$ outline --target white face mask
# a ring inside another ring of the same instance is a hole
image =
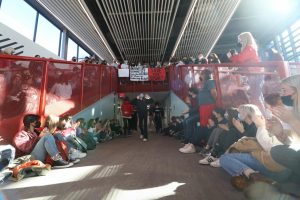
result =
[[[291,111],[292,109],[293,111],[293,107],[292,106],[288,106],[284,105],[284,106],[286,109]]]

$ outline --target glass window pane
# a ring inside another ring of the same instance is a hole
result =
[[[294,41],[296,41],[300,39],[300,34],[294,37]]]
[[[300,34],[300,28],[297,29],[292,33],[293,37],[294,37]]]
[[[33,38],[36,16],[37,13],[35,9],[34,9],[24,1],[18,0],[3,0],[1,5],[0,16],[0,21],[4,24],[10,27],[18,32],[31,40],[33,39]]]
[[[298,20],[298,21],[294,23],[291,27],[292,32],[293,31],[298,28],[300,28],[300,20]]]
[[[283,39],[283,43],[287,43],[285,42],[289,41],[289,37],[287,37]]]
[[[77,46],[78,46],[72,39],[68,38],[68,47],[67,56],[67,60],[71,60],[74,55],[77,59]]]
[[[57,55],[58,54],[59,44],[60,34],[60,30],[50,22],[44,17],[41,15],[39,15],[39,17],[37,29],[36,42],[45,48],[54,53]]]
[[[296,41],[294,45],[295,45],[295,49],[296,48],[300,47],[300,40]]]
[[[289,40],[288,42],[284,44],[284,48],[287,48],[291,46],[291,44]]]
[[[85,50],[80,47],[79,48],[78,59],[79,61],[84,59],[86,56],[90,56],[90,54],[85,51]]]
[[[282,38],[284,38],[288,36],[288,31],[287,30],[282,33]]]

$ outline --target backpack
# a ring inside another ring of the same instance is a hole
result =
[[[88,149],[87,146],[86,142],[84,141],[79,137],[72,137],[69,139],[67,140],[70,141],[75,148],[76,149],[82,152],[86,153]]]
[[[96,147],[96,142],[93,137],[94,137],[92,133],[85,133],[87,134],[82,134],[78,137],[80,138],[85,142],[87,146],[87,150],[94,150]]]
[[[66,142],[65,141],[61,141],[57,139],[55,139],[55,142],[60,155],[61,156],[63,160],[67,161],[69,160],[68,155],[69,157],[69,150]],[[52,167],[54,164],[54,162],[49,154],[48,154],[46,158],[45,164],[50,164]]]

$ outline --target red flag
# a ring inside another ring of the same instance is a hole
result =
[[[164,81],[166,77],[166,73],[165,68],[149,68],[148,71],[149,81]]]

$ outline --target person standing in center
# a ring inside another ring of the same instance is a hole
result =
[[[122,116],[124,124],[124,137],[127,137],[130,132],[130,119],[132,118],[133,110],[133,106],[130,102],[128,97],[125,97],[123,104],[121,106]]]
[[[148,119],[148,100],[145,98],[143,93],[141,93],[137,102],[137,110],[139,121],[139,126],[141,131],[141,135],[140,137],[145,143],[148,139],[147,123]]]

